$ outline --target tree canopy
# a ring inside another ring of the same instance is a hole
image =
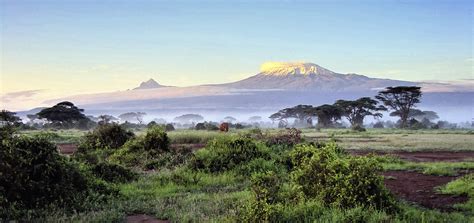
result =
[[[6,110],[1,110],[0,113],[0,121],[2,121],[6,123],[4,124],[12,125],[16,125],[22,120],[15,114],[17,113]]]
[[[140,124],[144,123],[143,122],[143,116],[147,115],[146,114],[145,112],[126,112],[128,113],[124,113],[118,116],[119,119],[123,121],[134,122],[138,122]]]
[[[181,123],[185,123],[198,122],[204,120],[203,116],[202,116],[198,114],[185,114],[174,118],[174,121],[181,122]]]
[[[404,129],[407,125],[407,121],[409,117],[409,113],[411,109],[415,107],[418,102],[419,104],[422,94],[421,87],[413,86],[399,86],[397,87],[388,87],[384,90],[379,92],[375,99],[380,100],[383,104],[396,112],[396,115],[400,117],[400,127]]]
[[[342,114],[342,110],[337,106],[333,105],[325,104],[314,108],[314,114],[317,116],[318,120],[318,126],[321,127],[333,127],[336,121],[341,119]]]
[[[48,108],[46,108],[37,113],[38,117],[46,119],[52,122],[64,124],[65,123],[72,123],[83,120],[87,120],[87,118],[83,113],[84,110],[77,107],[72,103],[67,101],[65,101],[57,104],[52,107]]]
[[[374,100],[369,97],[363,97],[353,101],[349,100],[340,100],[336,101],[334,105],[340,108],[342,116],[346,117],[353,127],[358,125],[361,126],[363,125],[363,121],[366,116],[381,117],[383,116],[379,111],[387,110],[383,105],[377,106],[378,101]]]

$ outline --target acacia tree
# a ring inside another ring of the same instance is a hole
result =
[[[321,127],[332,127],[336,121],[341,119],[342,114],[342,110],[337,106],[333,105],[325,104],[320,106],[312,108],[313,114],[317,115],[318,121],[318,126]]]
[[[98,124],[103,125],[110,124],[111,122],[118,121],[119,119],[111,115],[103,114],[105,115],[102,115],[98,116]]]
[[[44,109],[37,113],[39,118],[43,118],[55,123],[59,124],[63,126],[69,124],[74,124],[78,122],[88,120],[88,119],[83,113],[84,110],[77,107],[72,103],[67,101],[65,101],[57,104],[52,107]]]
[[[287,109],[283,109],[275,113],[268,117],[274,122],[277,121],[279,121],[278,126],[281,127],[286,127],[288,124],[287,118],[289,118],[288,114],[287,113]]]
[[[143,116],[147,115],[146,114],[145,112],[126,112],[128,113],[124,113],[118,116],[120,120],[124,121],[133,122],[137,121],[139,125],[143,123]]]
[[[387,110],[383,105],[377,106],[378,101],[374,100],[369,97],[363,97],[353,101],[347,100],[340,100],[336,101],[334,105],[340,108],[342,116],[346,117],[349,122],[350,122],[352,127],[354,127],[358,125],[361,126],[363,125],[363,121],[366,116],[382,117],[382,114],[378,111],[383,111]]]
[[[0,111],[0,121],[4,122],[7,125],[17,125],[20,123],[21,119],[18,116],[17,117],[15,112],[12,112],[4,109]]]
[[[226,122],[232,123],[236,121],[237,121],[237,119],[231,116],[227,116],[222,119]]]
[[[415,107],[418,102],[419,104],[422,94],[421,87],[413,86],[400,86],[396,87],[388,87],[384,90],[379,92],[376,98],[382,102],[386,106],[387,106],[396,112],[396,115],[400,117],[400,123],[401,121],[400,127],[404,129],[407,125],[407,121],[409,117],[409,113],[411,109]]]
[[[194,123],[195,122],[199,122],[205,119],[204,118],[204,117],[198,114],[185,114],[174,118],[174,121],[179,122],[186,124]]]
[[[311,117],[314,116],[313,106],[309,105],[299,105],[292,107],[283,109],[273,114],[269,117],[272,121],[279,120],[281,124],[286,124],[288,123],[287,119],[290,118],[294,118],[300,122],[301,123],[307,122],[309,125],[311,122]]]

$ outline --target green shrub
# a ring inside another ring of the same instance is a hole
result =
[[[161,167],[173,167],[184,163],[191,155],[191,149],[185,149],[171,150],[169,146],[170,142],[166,132],[162,128],[156,127],[151,127],[144,136],[138,137],[129,141],[121,148],[115,151],[109,158],[110,161],[129,167],[139,167],[143,169],[157,169]]]
[[[168,152],[169,150],[169,146],[170,142],[168,137],[166,133],[163,129],[156,127],[154,127],[149,129],[145,135],[142,140],[143,144],[143,148],[145,151],[157,153]]]
[[[112,123],[114,124],[101,125],[96,128],[91,132],[86,135],[81,143],[78,148],[78,152],[87,152],[87,150],[104,149],[116,149],[120,147],[126,143],[130,139],[134,137],[134,133],[125,129],[118,124]]]
[[[308,144],[301,144],[294,147],[294,149],[289,152],[288,157],[287,166],[288,164],[289,169],[293,169],[295,167],[301,166],[302,164],[306,162],[310,159],[316,154],[319,153],[322,148],[329,149],[331,149],[334,154],[341,156],[347,155],[347,152],[343,149],[335,144],[329,144],[332,146],[327,146],[327,144],[323,143],[310,143]]]
[[[277,145],[282,146],[286,146],[290,147],[302,142],[303,140],[302,136],[301,135],[301,130],[294,128],[286,128],[288,129],[282,130],[276,134],[271,135],[267,135],[265,138],[265,143],[266,141],[267,146],[273,146]]]
[[[196,130],[202,130],[215,131],[219,130],[219,126],[218,128],[217,123],[205,122],[201,122],[203,123],[197,123],[195,127],[193,128]]]
[[[264,173],[270,171],[278,173],[282,173],[285,169],[283,165],[279,163],[275,162],[275,160],[269,160],[262,158],[256,158],[243,165],[240,165],[236,171],[242,175],[251,175],[254,173]]]
[[[60,156],[55,145],[42,136],[28,137],[12,137],[1,142],[0,155],[2,161],[0,163],[0,205],[2,208],[0,211],[0,218],[20,218],[27,210],[40,209],[51,205],[64,206],[70,209],[74,209],[91,191],[97,189],[101,192],[107,193],[111,192],[110,188],[103,184],[98,183],[86,173],[82,172],[79,166],[69,161],[66,157]]]
[[[165,131],[168,131],[166,132],[170,131],[174,131],[175,129],[175,127],[173,126],[174,125],[169,123],[165,125]]]
[[[293,153],[291,158],[298,161],[294,170],[291,174],[293,181],[300,186],[305,195],[310,198],[319,198],[327,205],[334,205],[343,208],[350,208],[358,206],[364,206],[387,210],[391,211],[395,209],[395,202],[393,197],[385,188],[383,184],[383,178],[377,173],[381,171],[381,167],[375,159],[368,157],[354,157],[341,154],[335,144],[330,144],[320,149],[315,149],[311,151],[312,155],[308,158],[308,153]],[[305,147],[305,151],[310,149]]]
[[[239,165],[247,163],[254,159],[258,158],[269,159],[270,157],[270,152],[267,147],[249,138],[237,137],[239,138],[223,138],[215,139],[208,143],[205,149],[202,149],[196,152],[195,155],[191,161],[191,166],[195,169],[201,169],[212,172],[218,172],[232,169]]]
[[[131,181],[137,179],[137,174],[136,174],[129,169],[126,168],[116,164],[112,164],[103,162],[92,167],[91,170],[95,176],[100,178],[106,181],[116,183],[123,183]]]

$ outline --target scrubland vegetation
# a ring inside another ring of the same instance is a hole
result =
[[[2,110],[0,181],[0,219],[33,222],[124,222],[127,216],[145,214],[157,219],[179,222],[397,222],[474,222],[474,135],[471,129],[443,129],[444,124],[431,122],[438,117],[435,112],[412,109],[422,95],[419,87],[395,87],[379,92],[376,98],[394,111],[390,115],[401,117],[398,123],[378,122],[367,129],[363,125],[365,116],[379,117],[387,108],[370,98],[363,98],[353,101],[338,100],[332,105],[311,106],[303,105],[283,109],[269,117],[278,123],[279,129],[258,129],[253,124],[235,123],[236,119],[230,116],[223,118],[227,122],[220,124],[206,121],[198,114],[179,115],[175,120],[183,123],[178,125],[157,120],[147,124],[143,123],[144,112],[127,112],[118,117],[126,122],[119,124],[113,116],[101,114],[96,121],[82,114],[83,110],[68,102],[63,102],[39,112],[36,116],[50,120],[37,131],[35,126],[21,123],[14,113]],[[342,116],[349,120],[351,128],[344,128],[340,122]],[[289,125],[288,119],[294,119],[294,125],[304,128],[283,128]],[[317,117],[318,124],[312,125],[312,117]],[[403,129],[384,128],[389,125]],[[422,179],[417,183],[403,181],[416,181],[418,177]]]
[[[345,146],[362,138],[397,136],[405,134],[431,137],[435,135],[472,138],[472,134],[465,131],[455,132],[401,130],[392,134],[385,130],[363,132],[307,129],[302,132],[296,129],[280,130],[234,130],[228,133],[189,130],[167,132],[156,126],[134,132],[114,124],[106,124],[86,133],[77,131],[48,133],[28,132],[5,133],[6,137],[2,139],[2,177],[1,218],[6,220],[43,221],[121,222],[129,215],[143,214],[176,222],[190,221],[239,222],[267,221],[272,222],[294,222],[307,221],[332,222],[468,222],[473,220],[473,177],[468,174],[438,188],[437,193],[467,196],[471,199],[464,203],[456,204],[448,211],[425,208],[399,198],[384,186],[383,170],[407,170],[436,175],[460,176],[464,170],[473,170],[472,160],[457,162],[412,162],[388,155],[382,156],[352,156]],[[79,146],[74,155],[67,157],[59,154],[54,143],[64,141],[77,142]],[[433,146],[424,144],[425,140],[414,141],[420,148]],[[200,149],[190,148],[187,144],[199,144],[205,148]],[[473,142],[469,140],[460,144],[466,148]],[[384,149],[376,146],[374,150]]]

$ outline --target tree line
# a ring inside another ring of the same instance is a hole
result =
[[[433,117],[437,117],[436,113],[431,111],[424,112],[413,108],[421,101],[422,94],[421,87],[413,86],[399,86],[395,87],[388,87],[381,91],[374,98],[368,97],[364,97],[354,100],[338,100],[332,104],[325,104],[315,107],[311,105],[299,105],[292,107],[283,109],[273,114],[269,117],[271,120],[279,122],[279,127],[287,127],[289,118],[295,118],[295,124],[300,125],[313,126],[313,118],[317,118],[317,127],[323,128],[336,127],[336,123],[343,118],[346,118],[354,129],[362,127],[365,117],[381,118],[383,116],[381,112],[386,111],[391,111],[390,116],[398,116],[400,119],[399,127],[404,128],[409,126],[408,122],[410,118],[423,115]]]

